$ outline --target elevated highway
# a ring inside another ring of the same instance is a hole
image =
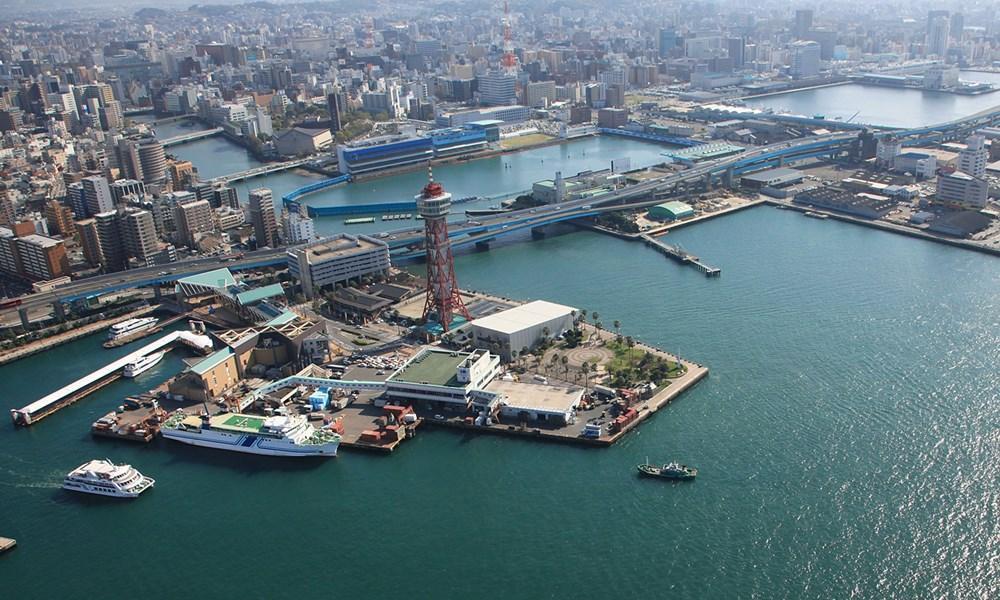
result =
[[[648,206],[661,202],[665,196],[701,186],[710,187],[718,182],[729,183],[738,175],[808,158],[833,156],[846,151],[859,142],[857,132],[839,132],[753,148],[738,155],[697,164],[688,169],[587,198],[452,223],[448,232],[456,247],[487,241],[507,234],[613,211]],[[262,249],[220,264],[220,257],[205,257],[161,266],[147,267],[80,280],[45,293],[22,296],[20,306],[0,310],[0,314],[19,309],[37,310],[47,305],[59,304],[131,288],[168,284],[182,277],[224,266],[237,270],[279,265],[285,262],[285,249]],[[943,136],[960,136],[975,129],[1000,122],[1000,106],[968,117],[929,127],[873,133],[876,138],[889,134],[904,138],[910,144],[933,142]],[[423,242],[423,227],[411,227],[379,233],[398,259],[417,258],[423,253],[414,246]],[[312,159],[301,159],[261,167],[222,178],[230,181],[299,166]]]

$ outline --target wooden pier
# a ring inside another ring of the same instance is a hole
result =
[[[647,234],[640,236],[647,245],[656,249],[667,256],[683,264],[690,265],[701,271],[708,277],[717,277],[721,275],[721,269],[709,265],[703,262],[696,256],[687,252],[678,246],[668,244]]]

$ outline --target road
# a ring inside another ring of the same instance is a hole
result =
[[[792,160],[806,156],[815,156],[839,147],[855,139],[858,134],[851,132],[839,132],[754,148],[741,154],[698,164],[689,169],[584,199],[574,200],[452,224],[449,233],[457,246],[486,240],[525,229],[627,208],[619,205],[633,199],[668,191],[680,186],[700,182],[708,176],[717,177],[729,170],[743,172],[763,168],[764,163],[782,157]],[[79,280],[50,292],[23,296],[21,308],[37,311],[58,300],[64,302],[142,285],[165,284],[182,277],[224,266],[237,270],[277,264],[284,261],[285,249],[265,249],[247,253],[240,259],[223,262],[216,256],[198,258],[162,266],[148,267]],[[954,130],[965,124],[973,124],[978,127],[1000,120],[1000,108],[995,108],[938,126],[892,132],[897,136],[920,136],[937,137],[936,132],[943,129]],[[378,234],[393,249],[398,251],[423,241],[423,227],[409,227]],[[18,308],[0,310],[8,321]],[[658,202],[647,200],[630,206],[648,206]],[[399,256],[407,258],[420,254],[411,250],[403,253]]]

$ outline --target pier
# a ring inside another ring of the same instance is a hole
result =
[[[26,426],[31,425],[99,389],[122,377],[123,368],[131,362],[161,349],[170,347],[179,342],[199,350],[211,349],[212,341],[207,336],[186,331],[177,331],[169,334],[55,391],[20,409],[11,409],[11,417],[15,425]]]
[[[721,269],[709,265],[700,260],[698,257],[683,250],[680,246],[670,245],[647,234],[640,236],[647,245],[656,249],[667,256],[683,264],[692,266],[703,272],[708,277],[717,277],[721,275]]]

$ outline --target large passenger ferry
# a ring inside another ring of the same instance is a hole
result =
[[[151,317],[130,319],[111,326],[108,331],[108,340],[115,340],[145,330],[150,329],[156,326],[158,319]]]
[[[293,457],[316,456],[335,456],[341,437],[328,429],[317,429],[303,417],[298,415],[265,417],[235,413],[227,413],[209,417],[188,415],[178,410],[161,427],[161,434],[165,438],[193,445],[247,453]]]
[[[76,468],[66,476],[62,487],[68,490],[100,495],[127,498],[133,498],[154,485],[155,481],[151,478],[144,476],[130,465],[126,464],[116,465],[109,460],[92,460]]]

